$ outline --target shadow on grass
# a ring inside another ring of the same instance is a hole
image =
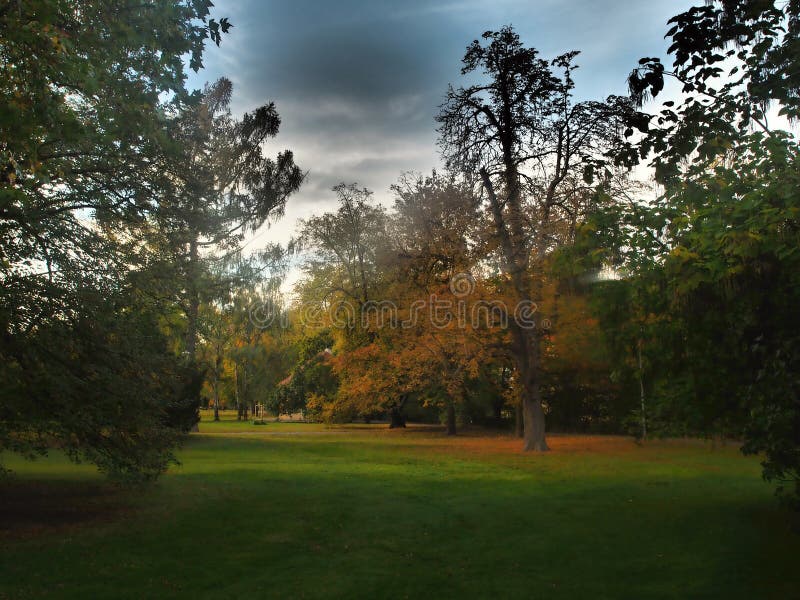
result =
[[[107,483],[85,481],[53,480],[21,480],[10,478],[0,483],[0,537],[12,538],[28,538],[44,534],[61,533],[72,531],[84,526],[114,523],[130,515],[132,508],[128,501],[129,491]]]
[[[565,452],[533,457],[487,446],[487,456],[474,456],[471,446],[446,452],[436,436],[414,443],[416,436],[392,438],[191,438],[182,455],[183,463],[135,502],[142,507],[128,522],[109,525],[101,535],[93,535],[95,521],[85,520],[67,543],[61,535],[45,536],[33,543],[0,543],[0,598],[4,585],[11,598],[26,594],[58,597],[55,586],[67,582],[75,597],[325,597],[682,598],[750,598],[791,597],[799,584],[793,558],[800,549],[798,539],[782,532],[780,514],[754,469],[730,452],[708,455],[701,449],[651,449],[623,455]],[[91,505],[93,493],[124,509],[124,493],[99,484],[55,480],[35,493],[67,499],[72,510]],[[125,514],[111,511],[98,518],[122,521]],[[32,495],[19,495],[16,506]]]

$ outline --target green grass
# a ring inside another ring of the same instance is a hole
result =
[[[20,496],[12,508],[22,514],[0,536],[0,598],[52,597],[57,598],[332,598],[788,598],[800,595],[800,536],[791,529],[790,517],[778,508],[769,486],[760,481],[758,460],[742,457],[734,447],[715,447],[699,442],[657,442],[640,447],[622,438],[552,437],[553,452],[546,455],[523,455],[517,440],[471,433],[451,440],[432,430],[389,431],[383,428],[329,428],[299,424],[273,423],[263,426],[238,425],[246,435],[193,435],[180,454],[181,463],[152,487],[137,491],[112,489],[87,466],[73,466],[57,455],[33,464],[10,460],[19,478],[0,492]],[[200,432],[222,431],[224,425],[203,423]],[[40,528],[44,508],[48,524]]]

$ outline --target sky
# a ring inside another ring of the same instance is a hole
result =
[[[525,45],[537,48],[545,59],[572,50],[581,50],[576,78],[576,96],[588,99],[626,93],[626,77],[641,56],[666,56],[666,21],[694,3],[680,0],[440,0],[217,0],[211,14],[216,18],[227,17],[234,26],[218,47],[208,44],[202,71],[189,77],[189,87],[197,88],[224,75],[234,82],[232,109],[237,115],[273,100],[282,119],[279,135],[267,148],[274,154],[288,147],[307,176],[301,191],[289,199],[285,217],[258,232],[248,245],[253,248],[265,242],[286,243],[294,234],[298,219],[335,209],[337,200],[331,189],[338,182],[357,183],[374,191],[376,200],[390,207],[393,201],[389,188],[405,170],[425,173],[441,165],[438,154],[435,118],[449,83],[460,84],[460,63],[467,45],[483,33],[510,24],[516,29]]]

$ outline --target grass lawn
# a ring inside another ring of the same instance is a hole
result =
[[[0,598],[267,598],[760,598],[800,598],[800,536],[760,478],[758,460],[741,456],[737,449],[696,442],[651,442],[641,448],[625,438],[552,436],[549,455],[523,455],[518,440],[470,432],[452,440],[429,428],[389,431],[383,426],[345,428],[278,423],[256,426],[227,422],[202,424],[180,453],[181,463],[151,487],[136,491],[112,488],[88,466],[74,466],[58,455],[33,463],[9,460],[19,477],[0,488]]]

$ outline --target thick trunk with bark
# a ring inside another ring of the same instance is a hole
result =
[[[390,428],[406,428],[406,423],[405,418],[400,409],[396,407],[392,407],[390,410]]]
[[[219,398],[218,394],[216,377],[215,376],[214,386],[213,411],[214,417],[214,421],[220,421],[219,412]]]
[[[540,400],[525,397],[525,400],[523,413],[524,417],[524,445],[523,449],[526,451],[548,451],[549,448],[546,442],[545,431],[545,416]]]
[[[522,412],[524,427],[524,451],[548,451],[545,435],[545,416],[541,400],[539,361],[539,342],[537,332],[532,328],[523,328],[515,325],[515,337],[517,341],[518,352],[516,357],[522,385]]]
[[[533,297],[529,273],[530,261],[530,248],[524,233],[522,212],[519,197],[518,175],[513,157],[505,148],[504,143],[505,183],[507,188],[505,202],[500,202],[489,174],[485,169],[481,169],[480,174],[488,195],[494,222],[494,229],[503,251],[504,267],[511,280],[515,303],[532,303]],[[524,451],[546,451],[544,414],[539,386],[539,336],[534,324],[512,322],[511,326],[513,338],[512,353],[521,381],[522,408],[524,428]],[[515,316],[517,307],[509,307]]]

